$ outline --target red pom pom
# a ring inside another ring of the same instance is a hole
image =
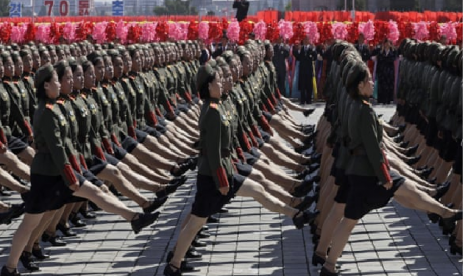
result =
[[[303,24],[299,22],[297,22],[293,24],[293,36],[290,40],[289,43],[292,44],[300,43],[304,38],[305,37],[305,33]]]
[[[245,20],[244,20],[239,23],[240,29],[238,45],[243,45],[248,38],[250,33],[253,32],[254,26],[254,25]]]
[[[347,32],[348,32],[347,36],[347,40],[352,43],[353,43],[358,40],[359,32],[358,28],[359,22],[353,22],[353,23],[348,25],[347,28]]]
[[[162,22],[158,22],[156,29],[157,37],[159,41],[163,42],[167,40],[168,36],[169,27],[166,21],[160,21]]]
[[[319,35],[320,33],[320,39],[318,43],[318,44],[322,44],[329,40],[333,38],[332,30],[332,26],[331,23],[327,22],[320,22],[317,24]]]
[[[188,27],[188,40],[195,40],[197,39],[199,34],[198,33],[198,23],[191,21]]]
[[[34,23],[30,22],[29,21],[27,28],[24,39],[25,39],[25,42],[35,41],[35,35],[36,31]]]
[[[10,40],[12,29],[12,27],[10,23],[9,22],[5,22],[1,28],[0,31],[0,40],[5,44],[9,42]]]
[[[223,35],[222,26],[217,22],[209,22],[209,39],[213,41],[221,39],[222,35]]]
[[[139,39],[142,33],[142,29],[138,23],[131,25],[128,30],[128,35],[127,39],[129,44],[136,43],[140,42],[139,41]]]
[[[116,37],[116,23],[113,21],[109,21],[105,29],[105,31],[107,39],[108,42],[112,42],[115,41]]]
[[[456,26],[456,31],[457,35],[456,42],[457,45],[463,45],[463,22],[459,22]]]
[[[275,22],[268,24],[267,27],[266,39],[270,40],[271,41],[276,41],[279,37],[279,28],[277,22]]]

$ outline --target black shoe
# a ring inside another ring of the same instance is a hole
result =
[[[20,203],[22,204],[12,204],[10,208],[11,213],[12,211],[12,217],[10,218],[14,219],[20,217],[23,213],[24,215],[25,209],[25,203]]]
[[[319,213],[319,211],[318,211],[311,213],[311,212],[307,210],[305,211],[299,211],[293,218],[293,222],[295,226],[298,229],[302,229],[306,223],[311,224]],[[302,213],[302,214],[300,217],[299,214]]]
[[[190,159],[186,161],[179,164],[177,170],[173,167],[170,171],[171,174],[176,177],[182,176],[185,173],[193,166],[192,160]]]
[[[407,149],[405,153],[405,155],[410,156],[416,153],[417,150],[419,146],[419,144],[415,145],[417,146],[413,146]]]
[[[437,200],[438,200],[443,196],[446,194],[449,189],[451,185],[451,183],[452,182],[448,181],[436,189],[436,195],[432,197],[435,198]]]
[[[312,155],[311,159],[312,163],[320,163],[321,161],[322,154],[320,153],[315,153],[317,154]]]
[[[320,164],[313,164],[309,166],[308,165],[309,173],[313,173],[315,171],[320,168]]]
[[[309,109],[308,109],[304,111],[303,110],[303,114],[306,118],[307,117],[315,111],[315,108],[311,108]]]
[[[88,201],[88,205],[92,208],[93,211],[98,211],[102,210],[101,208],[97,206],[94,202],[90,201]]]
[[[72,213],[69,220],[70,220],[70,221],[73,225],[74,227],[78,228],[86,226],[87,224],[81,220],[77,214],[78,213]]]
[[[435,184],[437,180],[437,177],[435,177],[433,178],[428,180],[429,183],[431,184]]]
[[[216,217],[212,215],[213,216],[209,216],[207,220],[207,223],[217,223],[219,222],[219,218]]]
[[[39,266],[35,263],[31,253],[29,252],[23,251],[20,257],[20,260],[23,266],[23,267],[32,272],[34,271],[38,271],[40,270]]]
[[[454,245],[456,238],[456,236],[452,234],[449,238],[448,244],[450,245],[448,246],[452,246],[453,243]]]
[[[464,212],[460,211],[456,213],[451,217],[442,219],[443,223],[443,233],[445,233],[449,234],[453,232],[455,228],[455,222],[459,220],[462,220],[463,214],[463,213]]]
[[[401,124],[403,125],[399,125],[398,128],[398,132],[400,133],[404,132],[406,128],[406,124]]]
[[[201,247],[206,247],[207,245],[207,243],[202,241],[197,240],[199,239],[194,239],[191,244],[192,246],[196,248]]]
[[[300,154],[304,151],[308,149],[310,147],[306,145],[304,145],[299,147],[298,147],[294,149],[295,151],[296,152]]]
[[[323,266],[320,272],[320,276],[339,276],[339,273],[337,272],[333,272],[335,273],[328,271],[330,270],[325,269],[327,268]]]
[[[463,256],[463,248],[458,246],[457,244],[453,243],[454,244],[450,245],[450,252],[452,255],[456,255],[457,253],[462,256]]]
[[[150,225],[154,222],[156,221],[160,214],[159,212],[155,212],[155,213],[142,214],[138,214],[139,217],[137,219],[133,219],[131,222],[131,227],[135,234],[137,234],[144,228]]]
[[[180,268],[181,272],[190,272],[194,270],[194,267],[188,265],[186,260],[181,262],[181,266]],[[174,254],[172,251],[170,251],[167,256],[166,262],[169,263],[170,263],[171,259],[173,258]]]
[[[49,241],[52,245],[53,246],[59,247],[66,246],[67,243],[61,239],[63,238],[59,236],[53,236],[48,239],[48,243]]]
[[[32,255],[39,260],[42,260],[50,258],[50,255],[43,253],[42,248],[34,249],[33,247],[32,251]]]
[[[78,210],[80,211],[79,212],[83,218],[88,219],[95,219],[96,217],[95,213],[92,212],[84,209],[82,208]]]
[[[65,226],[64,224],[60,223],[58,223],[56,227],[56,230],[60,230],[66,238],[67,237],[73,237],[78,235],[70,229],[71,228]]]
[[[165,197],[172,193],[174,193],[177,189],[178,188],[186,182],[187,178],[188,177],[182,176],[181,177],[172,179],[168,184],[165,189],[161,190],[162,191],[155,192],[156,196],[160,198],[161,197]]]
[[[426,177],[427,179],[432,172],[433,172],[434,168],[430,167],[432,168],[426,169],[420,172],[420,176],[426,179]]]
[[[318,132],[318,130],[314,132],[306,138],[305,139],[303,142],[305,145],[310,145],[316,137]]]
[[[209,238],[211,235],[208,233],[204,231],[200,230],[197,234],[196,237],[199,238]]]
[[[393,141],[396,143],[401,143],[403,141],[404,137],[403,135],[399,135],[395,137],[394,136]]]
[[[438,222],[440,218],[441,217],[437,214],[433,213],[428,213],[427,215],[430,221],[434,224]]]
[[[314,253],[312,257],[312,262],[313,266],[323,265],[325,263],[326,259],[320,256],[315,253]]]
[[[3,266],[1,272],[0,276],[20,276],[20,274],[16,268],[13,272],[9,272],[6,266]]]
[[[418,156],[410,158],[407,159],[406,164],[411,166],[417,163],[419,163],[417,162],[421,159],[421,155]]]
[[[182,276],[181,271],[181,269],[172,265],[173,264],[168,263],[165,268],[163,272],[163,275],[166,276]]]
[[[314,176],[313,178],[309,179],[308,178],[310,177],[306,177],[299,186],[295,188],[293,193],[292,194],[293,196],[298,197],[302,197],[307,195],[313,188],[313,184],[314,182],[318,182],[320,180],[320,176]]]
[[[295,209],[298,209],[299,211],[303,211],[309,208],[316,200],[315,196],[305,196],[305,197],[302,202],[295,206]]]
[[[409,143],[409,141],[404,141],[406,142],[402,142],[398,145],[403,148],[407,148],[407,147]]]
[[[306,175],[310,174],[310,170],[307,168],[305,169],[301,172],[296,175],[295,178],[301,180],[305,178],[306,176]]]
[[[11,208],[8,211],[0,213],[0,224],[7,224],[7,225],[11,224],[12,220],[12,218],[13,212]]]
[[[8,191],[4,188],[6,187],[0,186],[0,195],[5,197],[9,197],[11,196],[11,192]]]
[[[202,254],[200,252],[196,251],[194,247],[192,246],[191,245],[185,255],[185,258],[195,259],[199,259],[202,258]]]
[[[159,208],[167,201],[168,197],[163,197],[161,198],[154,198],[149,206],[145,208],[143,208],[143,212],[146,213],[151,213]]]

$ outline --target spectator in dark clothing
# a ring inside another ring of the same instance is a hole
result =
[[[285,44],[283,44],[283,38],[279,37],[276,44],[274,46],[274,50],[273,63],[276,69],[277,79],[277,84],[281,94],[285,95],[286,91],[285,90],[285,79],[287,75],[286,64],[286,60],[289,56],[290,52],[289,46]]]
[[[247,17],[247,15],[249,7],[249,1],[243,0],[235,0],[233,4],[233,8],[237,8],[236,18],[239,23]]]
[[[293,54],[297,61],[299,61],[299,69],[298,88],[301,94],[300,104],[306,104],[304,103],[311,104],[312,102],[313,82],[314,72],[313,63],[317,58],[317,53],[312,45],[310,45],[309,38],[305,37],[303,41],[303,45],[297,45],[293,50]]]
[[[360,32],[358,39],[358,40],[354,45],[356,49],[357,49],[361,56],[363,61],[366,63],[369,60],[370,56],[370,51],[368,47],[369,46],[365,44],[365,38],[363,34],[361,33]]]
[[[378,82],[377,86],[378,88],[378,97],[377,101],[381,104],[388,104],[393,101],[394,87],[395,74],[394,69],[394,62],[397,57],[397,52],[388,39],[385,39],[382,44],[381,47],[374,50],[372,56],[375,56],[377,61],[376,70],[376,78]]]
[[[199,43],[201,48],[201,55],[199,59],[200,65],[204,65],[210,58],[211,56],[209,51],[206,47],[204,42],[203,41],[199,41],[201,42]]]

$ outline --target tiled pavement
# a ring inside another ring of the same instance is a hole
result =
[[[190,180],[172,196],[161,210],[162,214],[157,223],[137,235],[132,234],[129,223],[114,215],[98,212],[98,220],[90,220],[87,227],[75,230],[80,234],[75,238],[68,238],[68,245],[62,248],[46,246],[46,251],[52,255],[51,259],[41,263],[41,271],[30,274],[37,275],[119,275],[143,276],[162,275],[166,254],[175,243],[179,231],[178,226],[189,211],[194,193],[193,184],[194,172],[189,172]],[[293,276],[318,275],[319,270],[311,265],[313,246],[308,226],[302,230],[295,230],[291,220],[281,215],[269,212],[249,198],[235,198],[229,206],[230,212],[221,216],[221,221],[218,225],[209,224],[211,237],[206,248],[200,251],[205,255],[201,261],[192,262],[197,268],[196,272],[184,275],[209,276],[236,275],[260,275]],[[385,207],[366,216],[356,227],[340,260],[343,275],[419,275],[423,276],[436,275],[440,276],[463,275],[462,258],[448,253],[447,237],[443,236],[438,226],[430,224],[425,214],[403,208],[393,201]],[[16,220],[10,226],[0,225],[0,263],[5,263],[12,235],[20,220]],[[313,124],[323,112],[321,107],[307,119],[296,113],[298,120]],[[395,110],[391,107],[377,107],[387,120]],[[17,202],[19,197],[3,198],[6,202]],[[124,202],[136,209],[135,204],[126,200]],[[26,271],[19,265],[22,272]],[[148,192],[143,193],[150,196]]]

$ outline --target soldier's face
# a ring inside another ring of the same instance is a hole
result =
[[[94,65],[94,69],[96,78],[96,81],[102,81],[105,75],[105,68],[104,61],[102,59],[98,59],[100,60]]]
[[[139,51],[136,51],[134,55],[132,57],[132,70],[136,72],[139,72],[141,69],[142,65],[142,61],[140,56]]]
[[[23,63],[21,59],[18,59],[15,63],[15,76],[21,76],[23,72]]]
[[[84,86],[84,82],[83,69],[81,65],[78,65],[73,73],[73,89],[77,90],[81,90]]]
[[[60,61],[64,59],[65,58],[65,54],[63,50],[59,50],[57,53],[58,61]]]
[[[231,71],[229,68],[222,67],[223,71],[223,78],[224,82],[223,83],[224,89],[224,93],[230,93],[228,92],[232,90],[233,83],[233,79]]]
[[[71,93],[73,88],[74,83],[72,71],[70,67],[67,67],[66,71],[65,69],[65,72],[60,81],[61,87],[61,93],[66,95]]]
[[[218,99],[221,97],[222,85],[222,81],[219,74],[217,72],[214,79],[209,85],[209,89],[210,97],[213,98]]]
[[[23,64],[23,68],[24,72],[30,72],[32,70],[33,62],[31,55],[27,54],[29,55],[27,55],[23,57],[22,58]]]
[[[14,75],[14,64],[11,58],[12,57],[8,57],[8,58],[4,60],[4,75],[7,77],[13,77]]]
[[[49,53],[48,51],[44,51],[43,53],[42,51],[42,54],[40,58],[41,62],[41,66],[45,66],[44,65],[51,62],[51,58]]]
[[[237,65],[235,61],[236,60],[231,60],[231,62],[229,64],[230,69],[231,73],[232,81],[234,82],[238,79],[237,74],[238,70],[237,72]]]
[[[40,56],[38,52],[34,52],[33,55],[33,67],[34,69],[38,69],[40,66],[41,60]]]
[[[123,56],[124,66],[123,72],[125,73],[129,72],[129,71],[132,67],[132,60],[128,52],[126,51]]]
[[[94,66],[90,65],[84,73],[84,87],[89,89],[94,87],[96,78],[95,73]]]
[[[238,79],[242,77],[243,75],[243,66],[241,61],[236,57],[235,59],[237,66],[237,75]]]
[[[52,99],[56,99],[59,95],[61,87],[61,85],[58,79],[57,73],[54,70],[52,78],[49,82],[45,82],[44,84],[45,92],[48,98]]]
[[[58,60],[58,57],[55,50],[51,50],[49,51],[50,57],[50,61],[53,66]]]
[[[117,57],[112,61],[114,61],[113,63],[114,73],[114,77],[119,78],[121,77],[123,73],[124,67],[123,61],[121,57]]]
[[[111,80],[113,78],[114,74],[114,70],[112,62],[110,57],[106,57],[105,60],[105,79],[107,80]]]
[[[369,71],[367,71],[367,76],[364,81],[361,82],[358,87],[360,95],[366,97],[370,97],[373,95],[374,85],[372,78],[372,77]]]

